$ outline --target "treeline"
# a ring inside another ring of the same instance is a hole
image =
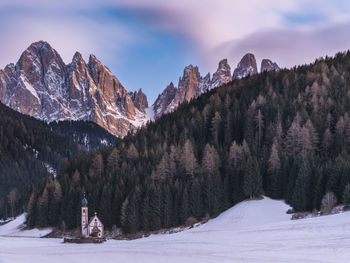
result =
[[[28,225],[33,226],[66,226],[73,229],[80,225],[80,202],[84,191],[88,197],[90,214],[97,211],[106,227],[119,226],[126,232],[146,231],[183,224],[187,221],[216,215],[243,199],[260,197],[263,193],[274,198],[282,198],[292,205],[296,211],[319,209],[322,198],[327,192],[332,192],[339,202],[350,202],[350,164],[349,160],[350,136],[350,53],[340,53],[333,58],[321,59],[310,65],[277,72],[266,72],[240,80],[236,80],[182,105],[174,112],[163,116],[154,123],[150,123],[133,135],[117,140],[115,147],[104,148],[87,155],[82,155],[75,159],[54,179],[45,180],[33,190],[28,205]]]

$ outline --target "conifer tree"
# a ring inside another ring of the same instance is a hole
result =
[[[310,170],[307,161],[303,161],[302,165],[300,169],[297,177],[293,195],[292,204],[296,211],[304,211],[308,209],[308,198],[310,193],[308,192],[309,188],[310,176]]]
[[[350,183],[348,183],[345,187],[342,198],[343,203],[348,206],[350,205]]]
[[[243,189],[245,196],[251,199],[254,198],[259,197],[262,193],[262,179],[258,163],[255,157],[248,156],[245,166],[245,171],[243,181]]]
[[[198,163],[196,157],[195,157],[192,144],[190,140],[187,140],[184,145],[182,149],[182,154],[180,157],[180,165],[186,176],[192,176],[194,175],[198,168]]]

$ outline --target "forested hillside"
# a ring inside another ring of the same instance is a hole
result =
[[[60,121],[58,122],[52,122],[48,125],[50,130],[55,133],[68,137],[76,143],[84,146],[89,150],[95,149],[104,146],[111,146],[115,144],[116,137],[114,136],[98,125],[90,121]]]
[[[112,145],[115,141],[115,137],[94,123],[81,121],[77,122],[56,122],[49,125],[44,122],[29,117],[12,110],[4,105],[0,103],[0,218],[11,216],[15,215],[23,209],[23,202],[28,199],[28,192],[33,185],[38,183],[43,178],[53,174],[62,167],[64,163],[72,159],[80,153],[87,151],[88,149],[100,147],[107,144]]]
[[[182,104],[175,112],[164,115],[156,121],[139,130],[136,134],[117,140],[115,147],[106,148],[76,158],[55,178],[46,179],[32,192],[28,205],[28,223],[32,226],[57,226],[63,223],[72,229],[80,224],[80,204],[82,193],[86,192],[91,214],[96,210],[106,227],[119,226],[126,232],[135,232],[141,230],[152,230],[184,224],[189,217],[200,219],[207,216],[214,216],[241,200],[258,197],[265,194],[274,198],[283,198],[298,211],[318,209],[322,198],[327,191],[334,192],[339,202],[348,202],[350,189],[350,166],[349,162],[350,136],[350,52],[337,54],[335,58],[318,59],[314,64],[277,72],[266,72],[229,83],[211,91],[188,103]]]

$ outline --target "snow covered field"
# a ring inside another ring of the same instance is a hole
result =
[[[26,262],[31,263],[48,262],[52,263],[65,262],[146,262],[170,262],[242,262],[246,263],[255,262],[299,262],[323,262],[350,263],[350,212],[335,215],[291,221],[290,216],[285,213],[289,207],[282,202],[264,198],[263,200],[243,202],[230,209],[208,223],[193,229],[174,234],[153,235],[147,238],[129,241],[109,241],[103,244],[63,244],[61,239],[46,239],[2,236],[0,240],[0,263]],[[0,226],[0,232],[9,234],[9,230],[1,231],[5,226]]]

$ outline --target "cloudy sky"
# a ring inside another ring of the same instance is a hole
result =
[[[215,71],[220,58],[228,58],[230,64],[233,69],[245,53],[251,52],[256,55],[258,62],[263,58],[269,58],[284,67],[291,67],[297,64],[310,63],[316,58],[327,55],[333,55],[339,51],[344,51],[350,48],[350,0],[344,0],[204,0],[34,0],[0,0],[0,69],[10,62],[16,62],[23,51],[33,42],[40,40],[46,40],[59,52],[66,63],[70,62],[75,51],[80,51],[86,59],[91,53],[96,55],[120,80],[128,91],[142,88],[148,96],[151,103],[170,81],[176,82],[187,64],[198,65],[202,74]]]

